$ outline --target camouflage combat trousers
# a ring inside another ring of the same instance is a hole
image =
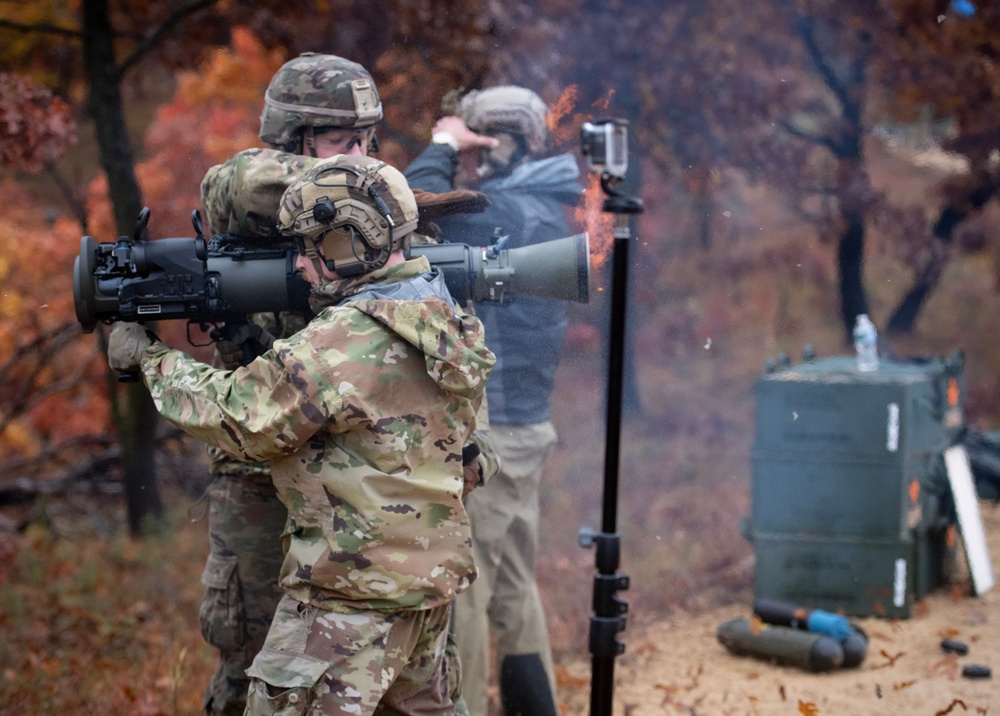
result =
[[[466,506],[472,527],[478,579],[455,601],[455,636],[461,659],[463,696],[471,716],[487,716],[487,689],[490,673],[490,627],[496,638],[497,675],[505,713],[544,716],[556,713],[554,670],[545,616],[535,578],[539,514],[539,489],[544,463],[556,441],[556,431],[550,422],[525,426],[492,423],[490,432],[502,462],[502,471],[467,497]]]
[[[219,651],[218,667],[205,691],[205,713],[211,716],[238,716],[243,714],[250,680],[245,671],[263,646],[274,611],[282,595],[278,579],[283,556],[281,536],[286,520],[286,510],[278,498],[269,477],[265,475],[217,476],[208,489],[210,552],[202,577],[206,592],[200,611],[201,630],[205,640]]]
[[[445,652],[450,605],[424,610],[330,612],[285,596],[279,603],[265,645],[249,670],[252,680],[247,702],[246,716],[371,716],[451,716],[455,712],[449,692],[450,677]]]

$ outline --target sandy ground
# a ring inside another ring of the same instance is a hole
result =
[[[659,623],[641,633],[626,629],[626,653],[615,661],[614,716],[660,716],[664,714],[719,716],[790,714],[941,716],[948,714],[1000,714],[1000,585],[978,597],[968,596],[968,571],[960,559],[950,588],[939,589],[918,602],[910,619],[854,619],[870,637],[865,660],[858,668],[815,673],[746,656],[734,656],[718,643],[715,630],[722,621],[750,617],[750,605],[734,605],[691,616],[679,616]],[[562,677],[560,692],[563,714],[589,714],[590,663],[569,664]],[[1000,574],[1000,506],[981,502],[981,511],[995,576]],[[962,667],[970,663],[992,667],[992,679],[963,678]],[[967,643],[969,653],[961,657],[943,652],[940,642],[947,637]]]

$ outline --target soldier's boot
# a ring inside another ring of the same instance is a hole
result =
[[[556,716],[555,700],[539,654],[507,655],[501,663],[500,688],[501,700],[505,716]]]

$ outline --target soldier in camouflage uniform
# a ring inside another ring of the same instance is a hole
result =
[[[259,137],[274,149],[243,151],[225,163],[211,168],[202,181],[202,202],[209,234],[225,232],[258,238],[275,236],[278,204],[284,190],[317,160],[309,157],[327,157],[339,154],[364,154],[376,147],[375,126],[383,115],[374,80],[361,65],[336,56],[307,53],[284,64],[273,77],[266,92]],[[219,665],[205,691],[205,712],[211,716],[240,715],[244,711],[249,679],[245,672],[262,646],[281,594],[277,578],[284,556],[279,538],[285,526],[286,512],[275,491],[267,464],[240,462],[220,450],[210,449],[212,482],[208,489],[210,553],[201,578],[206,590],[199,616],[204,639],[219,651]],[[274,338],[287,338],[305,327],[307,317],[287,313],[251,315],[248,324],[217,345],[216,366],[234,369],[243,361],[247,340],[265,349]]]
[[[202,202],[209,234],[224,232],[257,238],[275,237],[279,202],[284,191],[319,159],[339,154],[364,155],[377,149],[376,126],[383,112],[373,79],[361,65],[337,56],[306,53],[282,66],[268,84],[259,137],[272,148],[246,150],[208,171],[202,183]],[[282,592],[276,579],[284,557],[279,536],[284,528],[286,513],[274,489],[267,464],[239,462],[220,450],[210,448],[213,481],[208,490],[210,553],[201,578],[207,590],[200,614],[203,635],[219,652],[219,665],[205,693],[205,712],[211,716],[242,715],[250,679],[245,672],[261,648]],[[287,338],[305,326],[307,317],[286,313],[251,315],[248,325],[218,344],[217,366],[236,369],[245,358],[245,347],[251,344],[266,349],[274,338]],[[484,409],[473,447],[467,447],[470,475],[492,476],[500,468],[487,434],[488,422]],[[438,196],[422,195],[420,215],[470,209],[469,198],[458,204]]]
[[[279,575],[283,594],[262,650],[253,661],[246,714],[453,714],[444,650],[451,602],[475,580],[470,528],[464,508],[463,446],[470,441],[494,359],[484,342],[481,322],[455,305],[441,276],[421,256],[407,261],[399,248],[418,221],[414,197],[399,172],[371,158],[339,156],[319,162],[282,195],[280,227],[300,244],[299,268],[313,286],[311,305],[318,314],[300,333],[274,341],[272,348],[246,366],[231,371],[206,365],[160,342],[137,323],[116,323],[109,340],[109,364],[116,369],[139,368],[160,412],[191,435],[244,461],[266,461],[289,520],[282,536],[287,552]]]

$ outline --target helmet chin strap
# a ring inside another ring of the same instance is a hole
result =
[[[324,269],[326,268],[324,259],[319,251],[317,242],[311,239],[306,239],[302,242],[304,247],[304,255],[313,265],[316,271],[318,278],[322,281],[326,276]]]
[[[302,153],[303,155],[315,158],[317,157],[315,146],[315,133],[312,126],[307,126],[302,131]]]

